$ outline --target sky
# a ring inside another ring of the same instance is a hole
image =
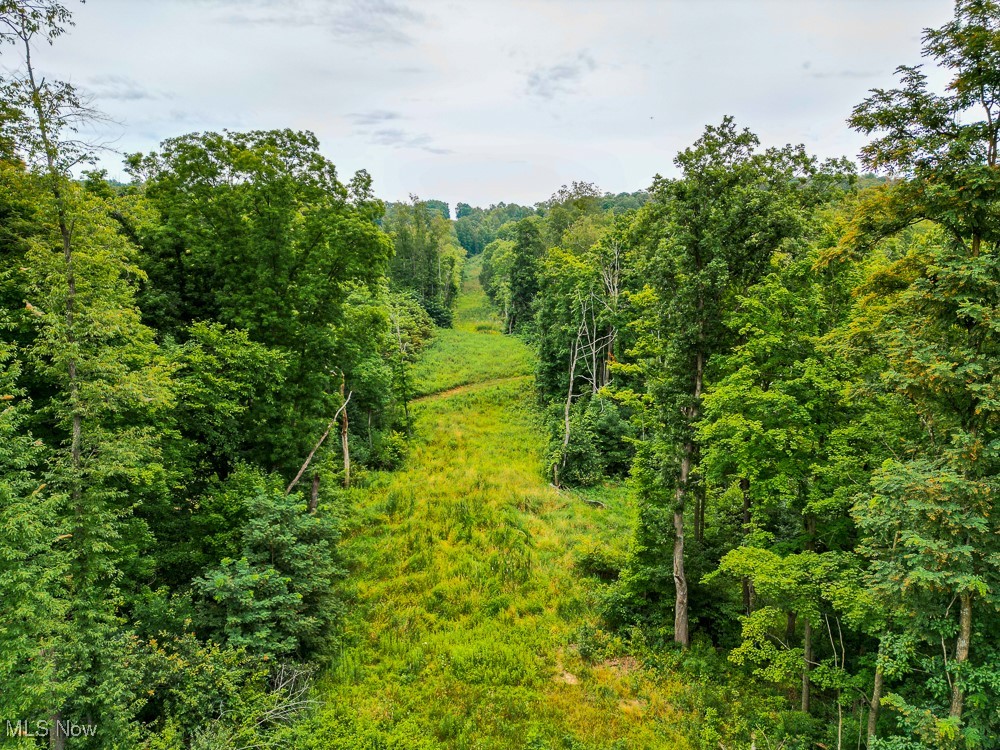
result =
[[[367,169],[381,198],[400,201],[410,195],[485,206],[500,201],[534,204],[573,180],[592,182],[610,193],[648,188],[655,174],[676,175],[672,157],[727,114],[759,135],[765,146],[802,143],[818,157],[856,156],[865,138],[849,129],[845,119],[871,88],[893,86],[897,65],[920,63],[920,30],[944,24],[951,16],[952,0],[343,0],[88,0],[84,6],[68,0],[77,25],[51,47],[38,49],[35,63],[48,75],[67,80],[94,96],[94,103],[116,122],[105,134],[120,153],[155,150],[163,139],[196,131],[289,128],[313,131],[345,182],[356,169]],[[120,154],[104,153],[100,165],[122,178]],[[18,63],[8,47],[0,64],[10,69]]]

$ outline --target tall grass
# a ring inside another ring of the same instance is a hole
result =
[[[530,350],[518,339],[502,335],[500,322],[493,314],[478,282],[478,274],[481,262],[478,256],[469,263],[462,293],[458,298],[454,328],[438,330],[432,343],[424,353],[416,368],[414,379],[415,396],[421,397],[457,387],[482,383],[497,379],[529,375],[534,371]]]
[[[622,492],[605,491],[602,509],[549,487],[543,477],[544,430],[534,410],[530,376],[532,362],[527,347],[516,339],[494,333],[482,293],[474,279],[466,284],[454,330],[441,332],[424,359],[419,383],[426,393],[479,384],[415,402],[416,443],[403,469],[366,488],[346,543],[354,588],[344,645],[318,686],[322,705],[300,730],[297,745],[320,748],[536,748],[686,748],[691,728],[681,709],[687,689],[681,682],[655,676],[630,659],[596,658],[580,645],[583,635],[594,632],[596,578],[582,575],[577,562],[588,555],[621,555],[635,512]]]

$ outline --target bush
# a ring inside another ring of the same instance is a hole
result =
[[[560,465],[559,476],[561,484],[584,487],[596,484],[611,476],[621,476],[627,473],[631,464],[632,450],[628,439],[633,435],[634,428],[621,414],[618,404],[599,396],[582,399],[572,406],[570,418],[570,438],[568,446],[563,447],[564,421],[562,406],[558,410],[557,426],[550,448],[550,465]]]
[[[626,561],[620,551],[603,546],[590,546],[579,553],[574,566],[583,574],[596,577],[604,581],[610,582],[618,580]]]
[[[438,300],[433,299],[422,299],[421,304],[434,323],[440,327],[449,328],[453,326],[453,311]]]
[[[141,716],[145,738],[141,746],[150,750],[212,749],[234,747],[274,748],[286,746],[277,734],[301,710],[310,683],[311,671],[306,667],[275,663],[248,655],[245,650],[226,648],[214,643],[203,644],[191,632],[162,640],[134,641],[128,660],[142,667],[140,701],[145,703]]]
[[[379,431],[372,431],[372,444],[367,463],[371,468],[389,471],[397,470],[401,466],[407,454],[408,442],[405,434],[392,430],[387,432]]]
[[[334,593],[334,584],[343,574],[335,555],[336,529],[331,519],[306,513],[304,500],[298,495],[285,495],[277,480],[242,468],[233,477],[249,491],[245,497],[246,521],[240,532],[239,557],[228,557],[194,581],[201,625],[222,643],[247,648],[250,653],[277,656],[292,654],[303,656],[314,653],[323,646],[342,610],[342,605]]]

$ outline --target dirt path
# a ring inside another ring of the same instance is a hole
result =
[[[421,396],[412,400],[410,403],[418,403],[445,398],[471,392],[490,387],[529,379],[531,375],[517,375],[503,378],[495,378],[483,381],[470,383],[458,386],[434,393]]]

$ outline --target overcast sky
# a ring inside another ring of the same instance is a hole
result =
[[[403,199],[409,194],[484,205],[502,200],[530,204],[546,198],[563,183],[585,179],[612,193],[646,188],[655,173],[674,174],[673,156],[728,113],[759,134],[767,146],[799,141],[818,156],[855,156],[863,140],[844,124],[851,109],[872,87],[893,85],[895,66],[920,62],[920,29],[940,25],[951,17],[952,0],[468,0],[90,0],[84,5],[72,4],[77,26],[51,48],[39,49],[39,64],[48,74],[67,79],[97,96],[97,105],[119,122],[116,147],[125,152],[153,150],[165,138],[198,130],[288,128],[313,130],[345,181],[355,169],[368,169],[382,198]],[[102,164],[120,176],[120,158],[111,155]]]

